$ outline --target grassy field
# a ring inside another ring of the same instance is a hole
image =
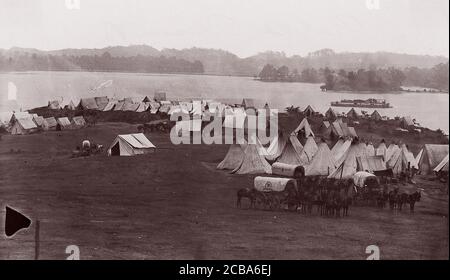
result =
[[[417,184],[425,190],[414,214],[404,211],[400,213],[368,207],[352,207],[348,218],[324,218],[317,214],[305,215],[298,213],[240,209],[235,208],[236,192],[241,187],[252,186],[254,176],[232,175],[214,168],[226,153],[228,145],[172,145],[167,134],[158,133],[146,134],[157,147],[156,153],[134,157],[109,157],[103,155],[70,159],[71,152],[84,138],[108,146],[118,133],[137,132],[137,126],[123,123],[102,123],[93,127],[71,131],[49,132],[23,136],[4,135],[0,142],[0,223],[3,224],[5,204],[41,221],[41,259],[64,259],[66,245],[79,245],[81,259],[331,259],[366,259],[365,246],[375,244],[380,247],[382,259],[449,259],[448,195],[444,184],[417,177]],[[11,239],[0,236],[0,259],[32,259],[34,255],[34,225],[30,229],[22,231]]]

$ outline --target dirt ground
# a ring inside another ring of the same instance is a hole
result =
[[[236,192],[239,188],[252,186],[254,176],[228,174],[214,168],[227,152],[228,145],[171,145],[168,134],[154,133],[146,135],[157,147],[156,153],[133,157],[109,157],[103,155],[70,159],[71,151],[86,138],[107,146],[112,142],[117,134],[137,132],[137,126],[123,123],[102,123],[93,127],[70,131],[52,132],[21,136],[4,135],[0,141],[0,224],[4,223],[4,208],[8,205],[28,215],[33,221],[40,220],[40,259],[66,259],[65,250],[71,244],[79,246],[81,259],[364,259],[368,256],[365,252],[366,247],[373,244],[379,246],[381,259],[449,259],[448,195],[446,184],[417,177],[417,186],[424,188],[422,199],[416,206],[416,212],[412,215],[408,209],[402,212],[359,206],[350,208],[350,216],[345,218],[322,218],[315,212],[311,215],[288,212],[239,209],[235,208]],[[0,259],[34,259],[34,223],[29,229],[20,231],[12,239],[0,234]]]

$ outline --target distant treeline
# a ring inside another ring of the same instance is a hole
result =
[[[113,57],[107,51],[100,56],[96,55],[91,56],[87,55],[78,56],[54,55],[42,55],[25,53],[18,56],[10,57],[0,56],[0,71],[94,71],[129,72],[158,73],[204,73],[203,64],[199,61],[190,62],[190,61],[173,57],[158,56],[160,57],[138,55],[129,57]]]
[[[360,69],[355,71],[337,70],[326,68],[322,68],[318,70],[311,68],[307,68],[300,72],[295,69],[291,70],[286,66],[282,66],[277,68],[270,64],[265,65],[257,77],[262,81],[273,82],[296,82],[323,83],[328,90],[333,90],[386,91],[400,90],[402,86],[413,86],[431,88],[444,91],[448,91],[449,87],[449,63],[444,64],[439,64],[430,69],[421,69],[414,67],[409,67],[402,70],[393,67],[387,68],[382,68]]]

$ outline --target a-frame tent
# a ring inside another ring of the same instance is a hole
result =
[[[414,164],[415,159],[414,158],[407,148],[405,144],[403,144],[399,150],[396,150],[387,163],[387,167],[392,169],[393,173],[396,175],[401,174],[399,173],[405,172],[413,167],[415,163]]]
[[[110,146],[107,152],[108,156],[131,156],[149,153],[153,152],[157,149],[143,133],[134,134],[118,135]]]
[[[366,151],[367,156],[375,156],[376,154],[375,148],[374,147],[372,143],[368,143],[370,144],[367,144]]]
[[[352,143],[352,141],[348,139],[341,144],[341,145],[335,149],[333,146],[332,153],[333,159],[335,163],[337,166],[341,164],[344,159],[345,154],[350,147]]]
[[[341,179],[347,179],[352,177],[358,171],[358,162],[357,157],[364,156],[364,152],[365,153],[357,141],[353,141],[350,146],[344,154],[341,162],[338,166],[336,170],[328,176],[328,178]]]
[[[400,150],[400,148],[397,144],[393,144],[393,143],[389,145],[386,151],[386,155],[385,160],[387,163],[393,155],[399,150]]]
[[[432,174],[433,170],[449,153],[449,145],[431,144],[425,144],[423,148],[422,156],[420,158],[418,165],[419,169],[422,174]]]
[[[305,166],[305,176],[327,176],[331,174],[336,168],[331,152],[328,145],[324,142],[318,144],[318,149],[309,165]]]
[[[309,137],[310,136],[315,137],[315,136],[308,121],[306,117],[305,116],[297,128],[293,131],[297,134],[301,131],[305,131],[304,132],[305,137]]]
[[[383,139],[377,148],[375,152],[375,155],[378,156],[383,156],[384,159],[386,159],[386,154],[387,148],[385,143]]]
[[[309,136],[300,154],[301,161],[303,162],[307,162],[308,165],[312,160],[314,156],[318,149],[318,147],[314,139],[314,137],[310,136]]]
[[[448,172],[449,168],[449,154],[447,154],[447,156],[432,170],[435,172]]]

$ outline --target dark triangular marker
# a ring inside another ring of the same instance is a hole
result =
[[[5,226],[5,233],[7,237],[11,237],[12,236],[19,231],[19,230],[24,229],[29,227],[31,223],[31,220],[27,217],[21,213],[7,206],[6,205]]]

